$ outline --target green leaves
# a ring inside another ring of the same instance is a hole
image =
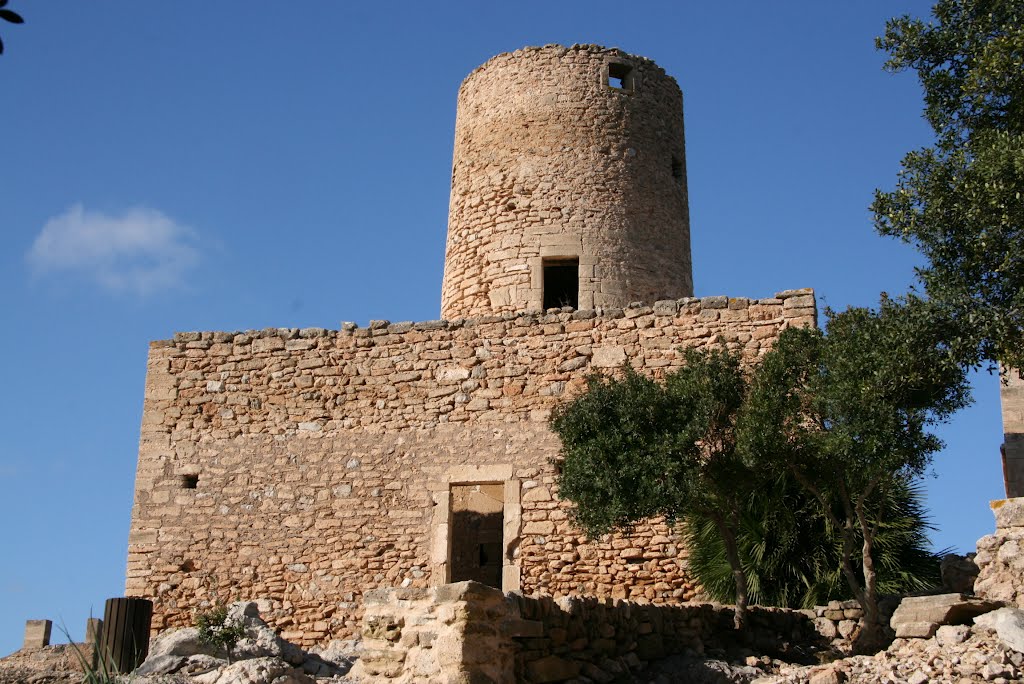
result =
[[[13,11],[5,8],[8,0],[0,0],[0,19],[10,23],[17,24],[24,23],[24,20],[20,15]],[[4,48],[2,40],[0,40],[0,54],[2,54]]]
[[[949,340],[966,364],[1002,362],[1013,367],[1024,366],[1024,115],[1024,2],[1020,0],[940,0],[933,9],[937,21],[929,24],[907,17],[891,20],[877,45],[891,55],[885,67],[893,71],[916,70],[924,90],[925,115],[936,133],[936,144],[905,155],[895,190],[876,192],[872,207],[876,229],[882,234],[896,237],[918,248],[929,263],[917,272],[929,298],[946,308],[956,329]]]
[[[671,520],[681,519],[694,507],[712,507],[739,491],[733,479],[744,470],[735,453],[734,420],[747,386],[737,357],[722,351],[686,352],[686,365],[666,377],[665,383],[658,383],[625,366],[619,379],[594,375],[588,378],[588,392],[572,402],[556,409],[551,424],[563,443],[559,488],[561,496],[576,503],[575,520],[592,536],[628,526],[646,517],[665,515]]]
[[[200,641],[207,644],[224,649],[229,663],[231,662],[231,651],[238,641],[246,637],[246,630],[244,624],[231,618],[226,606],[219,604],[208,611],[197,613],[195,623]]]

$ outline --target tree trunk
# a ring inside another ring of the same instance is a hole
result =
[[[857,509],[857,515],[863,537],[862,554],[862,561],[864,581],[863,598],[858,597],[863,611],[863,616],[861,622],[861,629],[855,644],[855,649],[858,653],[872,654],[884,647],[884,632],[880,623],[877,590],[877,573],[873,560],[873,545],[875,533],[867,521],[862,502],[858,502]]]
[[[717,512],[712,515],[723,541],[728,561],[732,570],[736,591],[736,599],[734,615],[734,626],[736,630],[744,630],[746,623],[748,596],[747,580],[741,564],[735,536],[723,518]]]

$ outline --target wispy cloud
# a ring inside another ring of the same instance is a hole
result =
[[[75,205],[65,212],[48,220],[35,240],[26,257],[33,274],[40,276],[76,275],[91,280],[107,290],[145,295],[182,286],[189,271],[198,264],[200,256],[194,231],[177,223],[156,209],[132,208],[118,215],[86,210],[80,205]]]

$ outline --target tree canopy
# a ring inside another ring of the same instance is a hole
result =
[[[925,474],[942,442],[930,429],[971,401],[965,373],[947,344],[951,323],[942,310],[923,300],[910,296],[901,302],[883,298],[879,309],[852,308],[840,313],[829,312],[825,330],[793,329],[784,330],[774,348],[764,358],[752,386],[748,409],[739,418],[737,429],[740,450],[769,469],[788,471],[819,503],[818,509],[841,539],[840,568],[852,592],[865,611],[864,643],[870,647],[876,637],[878,586],[876,542],[881,528],[892,520],[885,509],[892,490]],[[854,560],[859,547],[859,564]]]
[[[877,230],[916,246],[928,263],[917,271],[928,297],[945,308],[956,325],[949,342],[968,364],[1000,362],[1019,368],[1024,366],[1024,0],[940,0],[933,9],[934,21],[929,23],[906,16],[890,20],[877,46],[890,55],[885,67],[892,71],[916,70],[924,92],[925,117],[935,131],[935,144],[906,154],[894,191],[876,191],[872,209]]]
[[[747,394],[748,383],[737,356],[719,348],[705,351],[686,350],[684,366],[668,374],[662,384],[625,366],[619,378],[589,375],[586,393],[554,410],[551,425],[563,442],[558,483],[560,497],[574,502],[574,519],[592,538],[617,529],[628,529],[636,522],[656,516],[665,516],[670,523],[684,520],[697,511],[711,521],[722,541],[733,576],[737,627],[743,627],[747,601],[746,581],[735,540],[745,502],[760,485],[758,474],[747,467],[736,448],[735,418]]]

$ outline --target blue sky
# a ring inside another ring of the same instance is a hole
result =
[[[0,348],[6,391],[0,394],[0,513],[3,535],[0,545],[0,656],[20,647],[25,618],[62,619],[79,638],[90,611],[100,615],[105,598],[121,595],[148,342],[184,330],[227,330],[293,326],[338,327],[340,320],[427,320],[438,316],[457,88],[464,76],[492,55],[527,45],[599,43],[652,58],[678,80],[684,93],[696,295],[767,296],[787,288],[814,287],[821,306],[872,305],[881,291],[903,292],[912,281],[915,252],[872,231],[868,209],[874,187],[892,185],[903,152],[930,141],[914,76],[885,74],[872,41],[893,13],[928,14],[927,2],[559,2],[316,3],[61,1],[10,0],[27,24],[0,27],[6,50],[0,58]],[[939,546],[968,550],[994,527],[987,503],[1002,494],[998,381],[983,373],[974,379],[976,403],[941,431],[947,444],[926,484]]]

